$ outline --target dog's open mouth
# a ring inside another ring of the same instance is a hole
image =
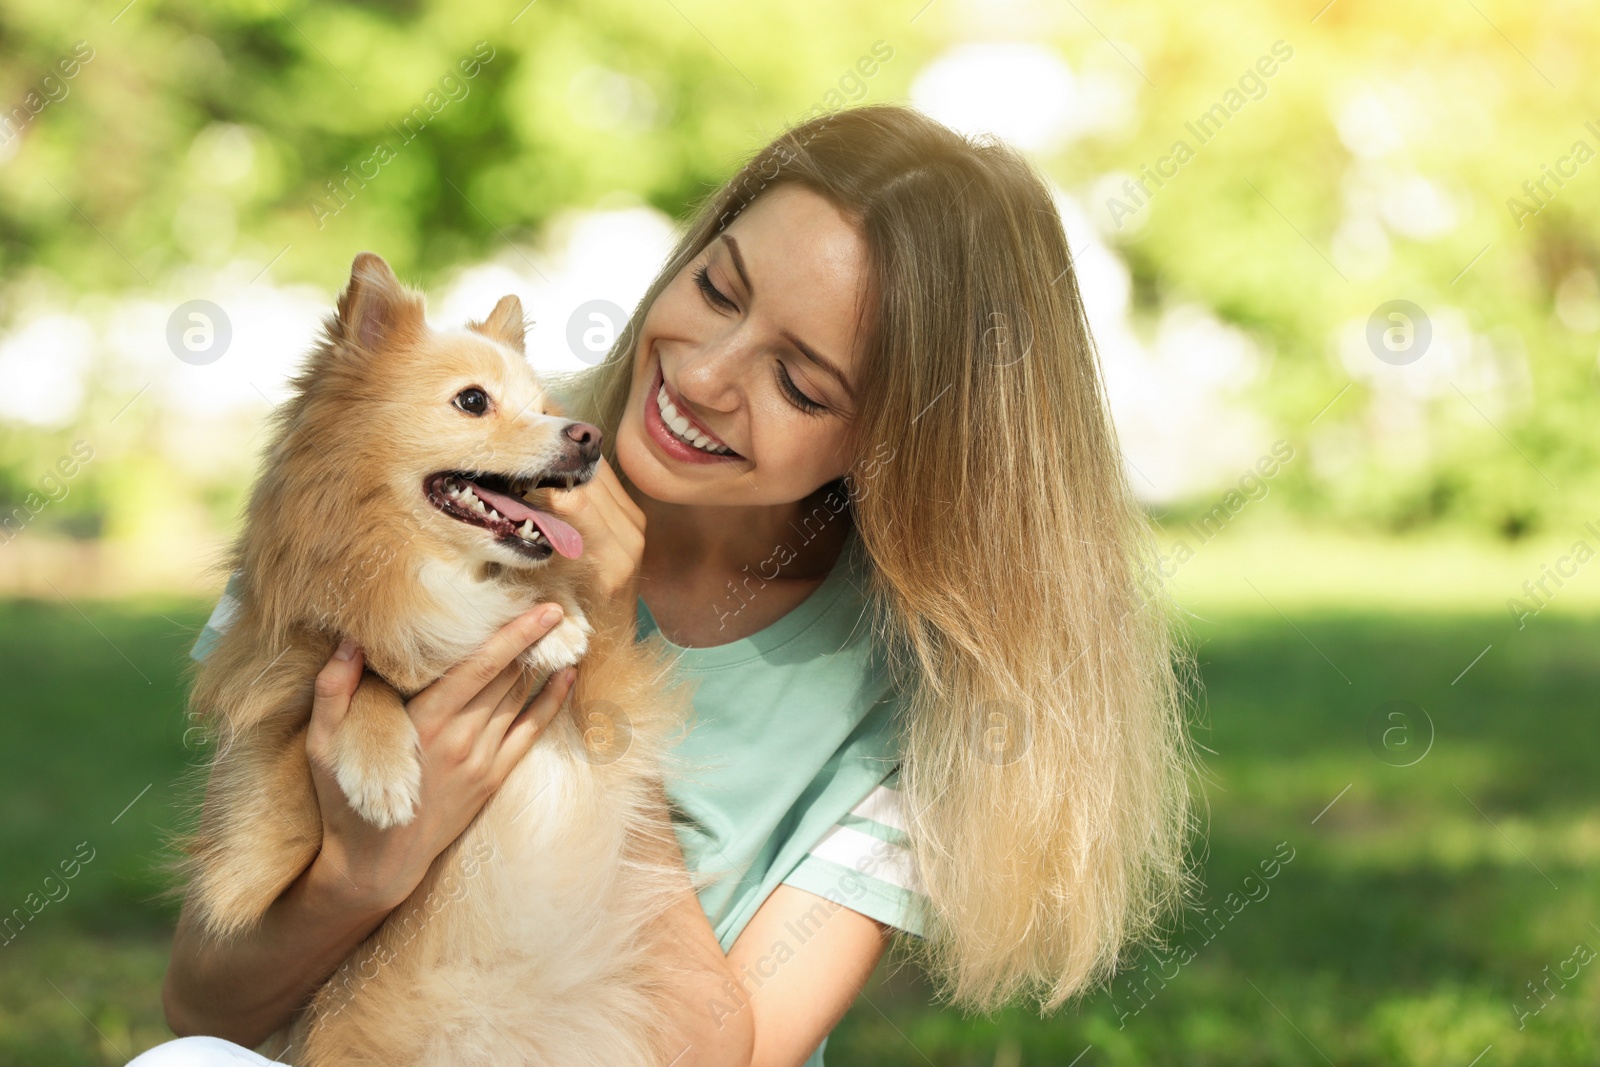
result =
[[[514,479],[501,474],[463,471],[442,471],[429,475],[424,481],[424,490],[429,502],[451,518],[489,531],[497,541],[533,560],[548,559],[555,551],[568,558],[578,558],[582,552],[582,538],[573,527],[548,512],[535,508],[523,498],[526,493],[543,488],[569,488],[588,479],[578,474],[548,476],[541,479]]]

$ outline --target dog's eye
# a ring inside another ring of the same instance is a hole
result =
[[[489,405],[489,399],[487,395],[482,389],[475,387],[470,387],[458,393],[454,400],[455,406],[463,412],[476,416],[482,416],[487,412]]]

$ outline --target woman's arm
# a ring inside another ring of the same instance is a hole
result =
[[[874,919],[795,886],[780,884],[759,908],[728,953],[728,965],[748,989],[755,1029],[751,1067],[799,1067],[852,1007],[888,945],[893,929]]]
[[[289,1020],[341,961],[416,888],[437,856],[460,835],[562,705],[576,677],[570,670],[552,678],[532,701],[517,657],[561,619],[559,605],[542,605],[506,625],[470,657],[454,667],[407,704],[424,758],[421,798],[415,819],[405,826],[378,831],[352,811],[326,761],[329,740],[347,710],[365,668],[362,653],[347,641],[318,675],[306,745],[323,820],[321,852],[249,934],[228,942],[213,941],[194,926],[187,906],[180,917],[163,990],[163,1003],[169,1025],[178,1035],[212,1034],[254,1047]]]
[[[679,984],[670,1011],[673,1027],[666,1056],[673,1067],[691,1064],[736,1067],[799,1067],[850,1008],[888,945],[891,928],[869,917],[794,886],[780,884],[759,907],[726,956],[685,874],[685,894],[669,915],[669,942],[679,948],[678,962],[695,976]],[[682,852],[674,848],[667,860],[681,866]]]
[[[277,1029],[384,919],[389,910],[362,904],[320,855],[266,912],[257,928],[229,944],[209,940],[196,928],[186,907],[179,920],[163,991],[163,1005],[168,1024],[177,1036],[215,1035],[252,1048]]]

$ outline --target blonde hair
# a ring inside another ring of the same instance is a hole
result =
[[[1152,938],[1186,902],[1195,880],[1186,850],[1193,821],[1188,778],[1198,769],[1183,712],[1190,661],[1171,633],[1149,521],[1129,490],[1063,228],[1046,185],[1017,153],[1000,143],[965,138],[907,107],[873,105],[821,116],[782,133],[701,203],[604,363],[567,382],[574,413],[602,426],[609,461],[631,383],[638,327],[660,291],[757,196],[781,183],[796,183],[825,197],[862,227],[877,295],[858,381],[850,511],[872,562],[868,611],[905,702],[901,779],[909,844],[930,908],[921,960],[940,996],[962,1008],[990,1012],[1021,995],[1038,996],[1044,1013],[1112,975],[1132,945]],[[871,464],[871,486],[854,484],[879,441],[894,446],[890,460]]]

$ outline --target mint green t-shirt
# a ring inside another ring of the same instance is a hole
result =
[[[918,935],[922,926],[912,913],[911,892],[892,875],[886,854],[903,852],[903,838],[871,817],[880,810],[862,804],[897,777],[901,701],[891,685],[880,648],[872,641],[864,596],[868,560],[854,528],[832,572],[801,604],[762,630],[726,644],[691,649],[666,643],[677,656],[674,670],[694,683],[694,721],[674,753],[700,769],[667,779],[667,792],[699,825],[675,824],[689,869],[727,873],[725,878],[700,890],[699,898],[725,953],[775,887],[784,881]],[[748,991],[758,989],[816,928],[792,929],[759,956],[755,968],[742,979]],[[838,849],[813,850],[830,832],[884,845],[855,863],[840,863]],[[641,598],[638,614],[639,639],[659,632]],[[824,1041],[806,1064],[821,1067]],[[741,603],[731,596],[723,610],[737,612]],[[746,598],[760,597],[760,587],[752,582]]]

